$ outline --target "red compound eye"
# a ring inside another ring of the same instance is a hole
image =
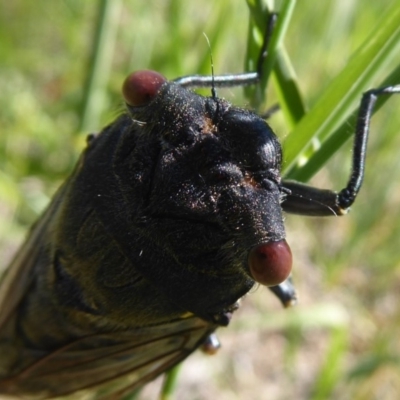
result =
[[[266,286],[274,286],[283,282],[290,274],[292,266],[292,256],[290,248],[285,239],[280,241],[271,242],[258,245],[250,250],[248,258],[248,263],[251,275],[256,282]]]
[[[164,76],[154,71],[148,70],[141,70],[143,71],[138,71],[131,74],[126,78],[123,84],[122,90],[124,98],[127,104],[131,106],[141,106],[150,102],[156,95],[163,83],[167,81]]]

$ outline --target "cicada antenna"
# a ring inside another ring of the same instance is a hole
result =
[[[207,42],[209,49],[210,58],[211,66],[212,81],[211,84],[211,94],[213,99],[216,99],[217,97],[215,86],[214,73],[214,66],[212,53],[211,46],[209,39],[205,32],[203,32],[203,34]]]

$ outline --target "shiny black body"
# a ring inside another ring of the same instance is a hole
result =
[[[78,346],[84,357],[101,346],[103,336],[113,334],[112,339],[119,343],[119,337],[133,333],[133,347],[139,346],[143,330],[155,327],[149,338],[154,344],[154,360],[166,350],[157,346],[163,331],[170,332],[174,323],[177,341],[193,328],[189,349],[185,348],[186,339],[173,347],[175,364],[203,342],[218,325],[227,325],[240,297],[247,293],[254,284],[247,265],[248,250],[261,243],[283,239],[285,234],[280,204],[284,195],[280,179],[281,150],[279,142],[265,121],[252,112],[237,108],[218,98],[204,98],[168,81],[147,106],[132,108],[99,134],[91,138],[75,170],[55,197],[47,212],[34,228],[26,245],[29,254],[10,268],[30,269],[24,290],[16,294],[15,308],[4,309],[0,324],[4,348],[15,342],[15,354],[7,359],[8,376],[0,385],[0,392],[59,395],[97,384],[108,377],[94,375],[98,363],[86,362],[85,377],[80,385],[64,371],[63,360],[68,359]],[[41,364],[58,377],[60,384],[57,390],[44,379],[37,376]],[[29,348],[40,350],[37,367]],[[2,290],[12,290],[14,282],[7,282],[7,275]],[[154,375],[147,372],[143,380],[151,379]],[[31,240],[40,237],[37,248]],[[101,362],[110,362],[108,352]],[[132,372],[139,367],[133,362]],[[139,379],[134,385],[144,384]],[[134,351],[129,357],[138,357]]]
[[[96,224],[104,228],[103,239],[117,242],[120,257],[135,266],[135,274],[126,262],[116,262],[114,255],[99,268],[89,261],[85,274],[92,275],[89,268],[94,268],[92,279],[112,297],[113,290],[117,291],[117,303],[123,303],[123,307],[134,310],[136,320],[139,312],[133,304],[157,302],[160,315],[153,313],[151,317],[159,320],[161,316],[189,311],[209,321],[220,322],[224,313],[255,284],[246,270],[248,249],[263,241],[281,239],[285,234],[279,205],[281,200],[279,171],[281,160],[280,145],[265,121],[254,114],[238,109],[219,99],[203,98],[170,82],[164,86],[155,100],[146,106],[120,118],[90,143],[77,174],[70,181],[61,212],[74,217],[62,219],[57,247],[61,254],[74,254],[73,258],[86,259],[96,256],[96,248],[103,252],[105,243],[86,240],[93,228],[90,221],[96,218]],[[77,246],[77,237],[83,237],[84,246]],[[132,284],[139,299],[132,297]],[[145,323],[151,323],[150,317],[143,316]],[[112,311],[121,306],[112,302]],[[141,280],[146,288],[138,291]],[[152,283],[153,291],[144,282]]]

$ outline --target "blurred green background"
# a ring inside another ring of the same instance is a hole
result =
[[[221,329],[219,335],[224,348],[212,359],[197,352],[183,364],[175,393],[176,399],[398,399],[400,395],[400,301],[400,239],[400,96],[390,99],[373,119],[366,180],[360,195],[350,214],[342,218],[320,219],[286,216],[288,239],[294,254],[294,276],[299,294],[300,305],[292,310],[282,310],[277,301],[267,290],[259,288],[247,296],[228,329]],[[202,32],[210,37],[215,73],[241,72],[245,63],[249,10],[245,1],[204,0],[200,2],[118,0],[109,2],[68,0],[31,2],[15,0],[0,5],[0,266],[4,269],[30,226],[46,205],[54,192],[72,168],[85,143],[85,134],[99,130],[124,109],[119,87],[130,70],[149,68],[158,70],[169,78],[195,73],[210,74],[209,50]],[[381,17],[396,1],[367,2],[360,0],[339,0],[328,2],[300,2],[296,5],[284,43],[297,77],[297,82],[308,109],[312,109],[327,86],[348,64],[352,54],[376,29]],[[347,143],[312,181],[315,185],[340,189],[347,180],[351,147]],[[292,130],[279,112],[270,122],[279,137],[286,138]],[[235,104],[247,105],[241,89],[230,89],[217,92]],[[378,85],[400,60],[400,56],[387,60],[381,76],[366,89]],[[148,386],[142,394],[143,399],[155,398],[160,386],[157,382]],[[104,27],[98,31],[99,12],[106,2],[108,6],[103,17]],[[277,90],[271,84],[267,104],[275,104]],[[100,53],[94,46],[96,35],[102,35]],[[93,74],[94,59],[100,67]]]

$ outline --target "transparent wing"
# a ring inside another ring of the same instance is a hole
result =
[[[137,329],[131,332],[118,332],[107,334],[101,334],[83,338],[50,353],[38,353],[32,354],[26,349],[26,356],[30,358],[36,355],[37,361],[18,374],[0,382],[0,392],[21,395],[32,395],[36,398],[43,398],[64,396],[70,394],[73,399],[82,397],[89,398],[87,389],[95,389],[96,394],[101,393],[101,398],[117,398],[128,389],[133,390],[143,385],[181,361],[197,348],[216,327],[194,316],[187,318],[156,326]]]
[[[55,195],[50,205],[38,221],[33,226],[24,244],[22,245],[13,261],[0,281],[0,331],[19,303],[22,299],[26,291],[32,280],[33,270],[38,260],[42,246],[43,237],[49,221],[52,217],[55,209],[57,208],[67,185],[63,185]]]
[[[140,387],[181,361],[202,344],[210,333],[215,330],[215,326],[194,316],[179,319],[158,325],[139,328],[130,331],[103,333],[80,338],[51,352],[19,347],[14,337],[15,326],[14,322],[19,306],[30,286],[36,264],[41,261],[40,257],[47,226],[59,204],[66,186],[59,190],[48,209],[34,226],[27,239],[0,283],[0,344],[2,363],[0,363],[0,393],[19,397],[40,399],[66,396],[71,399],[89,398],[118,398],[124,393]],[[13,360],[13,352],[18,349],[18,359],[23,361],[24,369],[11,377],[7,371],[14,369],[7,363],[8,359]]]

